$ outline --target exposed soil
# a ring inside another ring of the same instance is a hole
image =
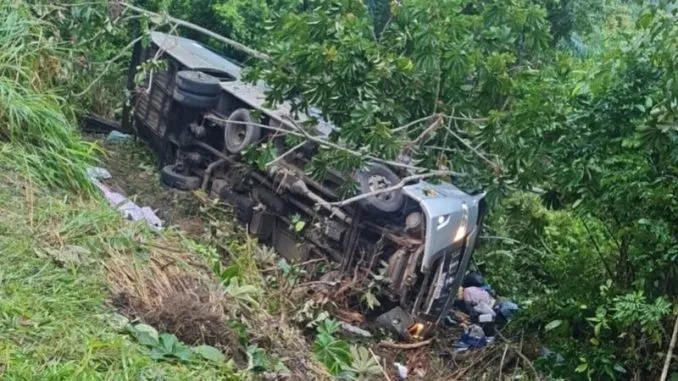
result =
[[[219,294],[211,292],[199,279],[173,264],[156,265],[160,256],[170,256],[166,253],[152,251],[152,262],[140,269],[123,260],[112,260],[106,264],[112,295],[112,303],[122,314],[131,319],[139,319],[161,331],[173,333],[183,342],[190,345],[208,344],[220,349],[239,365],[245,365],[247,360],[241,347],[238,336],[227,325],[227,319],[224,312],[224,304]]]
[[[132,139],[120,142],[105,142],[105,136],[99,135],[89,135],[88,140],[97,142],[105,149],[106,155],[103,159],[101,165],[111,173],[112,178],[105,181],[106,185],[129,198],[139,205],[151,207],[162,220],[165,226],[175,226],[191,236],[197,237],[202,235],[205,231],[205,225],[199,217],[201,204],[194,195],[164,186],[160,181],[157,170],[157,161],[152,153],[142,141]]]

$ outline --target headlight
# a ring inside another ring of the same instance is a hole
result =
[[[466,225],[464,222],[457,230],[455,236],[453,240],[453,243],[456,243],[461,240],[466,236]]]
[[[468,222],[468,208],[465,202],[462,205],[462,218],[459,226],[456,231],[455,235],[453,239],[453,243],[456,243],[465,238],[467,234]]]

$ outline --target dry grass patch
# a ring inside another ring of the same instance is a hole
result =
[[[227,323],[225,291],[223,287],[195,268],[186,264],[196,261],[188,253],[172,252],[150,246],[148,252],[149,258],[146,263],[130,260],[129,256],[120,255],[111,257],[104,265],[113,303],[118,310],[129,318],[141,320],[161,331],[175,334],[180,340],[190,345],[208,344],[218,348],[241,365],[245,363],[246,359],[237,335],[228,328]]]
[[[121,254],[110,257],[104,264],[113,305],[126,317],[142,321],[162,332],[172,333],[183,342],[190,345],[208,344],[219,349],[236,363],[240,369],[251,369],[259,360],[253,358],[261,355],[257,350],[263,350],[273,369],[257,371],[264,379],[287,380],[330,380],[326,370],[315,360],[310,346],[300,330],[288,322],[285,314],[277,315],[270,314],[265,307],[270,296],[258,281],[256,266],[249,250],[260,250],[253,244],[242,245],[237,262],[242,266],[238,281],[221,283],[215,277],[211,270],[201,262],[195,254],[175,249],[176,245],[165,242],[163,247],[145,245],[147,260],[133,260],[130,255]],[[234,322],[245,329],[245,335],[231,328]],[[276,361],[284,365],[288,371],[274,370]]]

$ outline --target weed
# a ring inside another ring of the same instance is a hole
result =
[[[382,375],[383,371],[375,354],[365,347],[354,345],[350,345],[347,341],[336,338],[334,334],[338,331],[340,324],[332,319],[326,318],[318,322],[317,327],[317,335],[313,347],[314,354],[327,368],[332,375],[343,380],[366,380],[373,379],[377,376]]]
[[[382,265],[379,269],[378,275],[371,272],[369,282],[366,286],[364,291],[360,299],[367,305],[367,307],[371,310],[381,305],[376,296],[379,295],[384,287],[387,281],[386,273],[387,271],[387,266],[382,260]]]
[[[54,41],[45,37],[43,31],[52,26],[32,16],[25,4],[3,2],[0,6],[0,24],[4,25],[0,32],[0,137],[12,144],[3,146],[1,153],[6,164],[20,169],[28,175],[52,187],[91,192],[93,188],[87,178],[86,169],[93,161],[98,149],[94,145],[84,142],[73,127],[72,118],[65,100],[57,95],[56,86],[64,77],[63,53]]]
[[[186,362],[195,360],[197,355],[204,359],[216,362],[223,362],[227,359],[217,348],[207,345],[200,345],[192,348],[179,341],[175,335],[166,333],[160,334],[151,326],[144,324],[137,324],[135,325],[128,325],[129,330],[139,343],[150,348],[149,356],[153,359],[158,360],[163,360],[175,358],[182,361]]]
[[[138,263],[130,262],[127,257],[115,256],[106,261],[107,277],[113,296],[114,305],[127,316],[140,319],[162,331],[174,334],[189,345],[208,344],[222,349],[238,362],[244,363],[244,358],[239,350],[238,337],[227,328],[226,301],[222,296],[231,294],[225,288],[221,289],[202,274],[194,269],[200,268],[189,264],[196,260],[187,253],[172,253],[151,247],[148,253],[150,259]]]
[[[349,371],[356,380],[368,380],[381,375],[382,373],[382,369],[376,357],[366,348],[353,345],[351,348],[351,358],[352,364]]]
[[[313,348],[314,353],[318,359],[326,366],[332,375],[338,376],[347,371],[351,363],[351,354],[348,342],[338,339],[333,336],[339,327],[339,323],[331,319],[325,319],[317,326],[317,336],[314,343]]]

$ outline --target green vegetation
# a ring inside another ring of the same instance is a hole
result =
[[[538,2],[529,0],[433,1],[340,0],[268,1],[215,0],[211,1],[140,1],[135,3],[191,21],[265,51],[273,59],[258,62],[249,75],[268,81],[272,103],[292,99],[301,110],[314,105],[343,129],[333,139],[346,150],[327,150],[315,159],[315,168],[358,166],[369,153],[391,159],[406,151],[423,169],[453,169],[466,175],[460,184],[490,189],[491,216],[476,260],[495,288],[525,307],[508,333],[559,352],[565,361],[539,360],[539,369],[568,380],[659,379],[678,302],[677,174],[678,36],[675,8],[662,1],[591,0]],[[126,379],[246,378],[256,374],[292,371],[322,379],[330,374],[355,378],[378,373],[372,357],[335,335],[336,327],[319,313],[318,303],[289,296],[299,273],[239,237],[212,208],[202,212],[211,221],[209,247],[178,238],[171,243],[183,247],[179,266],[161,267],[148,258],[168,260],[169,253],[148,249],[158,239],[122,221],[94,201],[79,200],[91,191],[84,169],[95,160],[98,149],[80,139],[74,128],[74,109],[89,109],[112,117],[122,102],[125,60],[129,55],[129,13],[111,3],[3,2],[0,6],[0,152],[6,177],[0,186],[0,251],[4,263],[0,271],[0,373],[3,379]],[[186,291],[205,290],[209,316],[231,326],[216,325],[214,337],[229,338],[235,349],[229,352],[219,339],[207,344],[172,325],[172,315],[150,314]],[[111,325],[113,309],[104,306],[107,294],[133,296],[116,307],[154,326],[160,333],[119,332]],[[313,342],[306,342],[298,328],[286,325],[288,318],[319,325]],[[198,349],[204,358],[187,354],[190,347],[204,344],[217,348],[233,362],[222,362],[212,349]],[[185,270],[192,276],[190,285],[167,281],[181,279]],[[144,30],[155,26],[151,19],[136,16]],[[212,267],[219,279],[195,270]],[[197,266],[184,251],[200,254]],[[308,368],[294,368],[303,358]],[[285,327],[269,333],[265,326]],[[431,119],[440,125],[427,131]],[[275,275],[260,270],[273,267]]]
[[[94,147],[82,141],[73,125],[73,115],[70,107],[60,93],[64,91],[64,85],[69,77],[68,69],[60,43],[45,36],[52,26],[32,16],[27,7],[14,5],[3,2],[0,6],[0,17],[3,26],[0,30],[0,135],[8,142],[3,147],[9,160],[18,168],[26,168],[34,178],[39,179],[48,185],[76,190],[89,189],[85,169],[93,160]]]
[[[317,1],[310,1],[312,12],[290,12],[277,21],[265,50],[273,59],[259,63],[251,76],[264,78],[271,86],[270,101],[292,100],[302,110],[313,104],[343,128],[336,140],[355,151],[375,152],[392,159],[405,149],[412,153],[417,164],[428,169],[451,168],[466,174],[461,184],[489,188],[492,206],[486,241],[476,258],[499,292],[520,299],[527,308],[515,328],[564,355],[565,363],[541,362],[552,374],[569,379],[658,378],[670,334],[678,292],[675,285],[677,239],[675,194],[677,85],[676,56],[678,29],[675,16],[662,4],[633,7],[620,2],[587,2],[588,20],[595,23],[583,29],[583,10],[571,2],[554,2],[556,9],[529,1],[481,1],[469,7],[458,1],[391,3],[392,18],[382,34],[375,40],[371,15],[361,1]],[[590,48],[584,55],[567,47],[552,48],[577,33]],[[412,121],[443,113],[445,124],[430,131],[426,122],[402,127]],[[337,161],[337,154],[330,150],[315,159],[319,169]],[[361,165],[364,158],[350,157],[340,163],[347,166]],[[571,20],[562,25],[564,11]]]
[[[112,308],[106,306],[107,292],[106,273],[100,263],[118,255],[145,264],[145,250],[134,241],[139,238],[152,239],[141,227],[125,223],[117,213],[94,202],[75,201],[64,192],[52,193],[12,176],[3,176],[0,185],[0,256],[3,264],[0,270],[0,350],[3,354],[0,360],[0,377],[4,380],[87,380],[155,379],[176,380],[194,379],[217,380],[230,373],[228,368],[198,360],[183,364],[154,362],[146,350],[129,335],[120,332],[119,322]],[[3,172],[8,173],[9,169],[4,167]]]

